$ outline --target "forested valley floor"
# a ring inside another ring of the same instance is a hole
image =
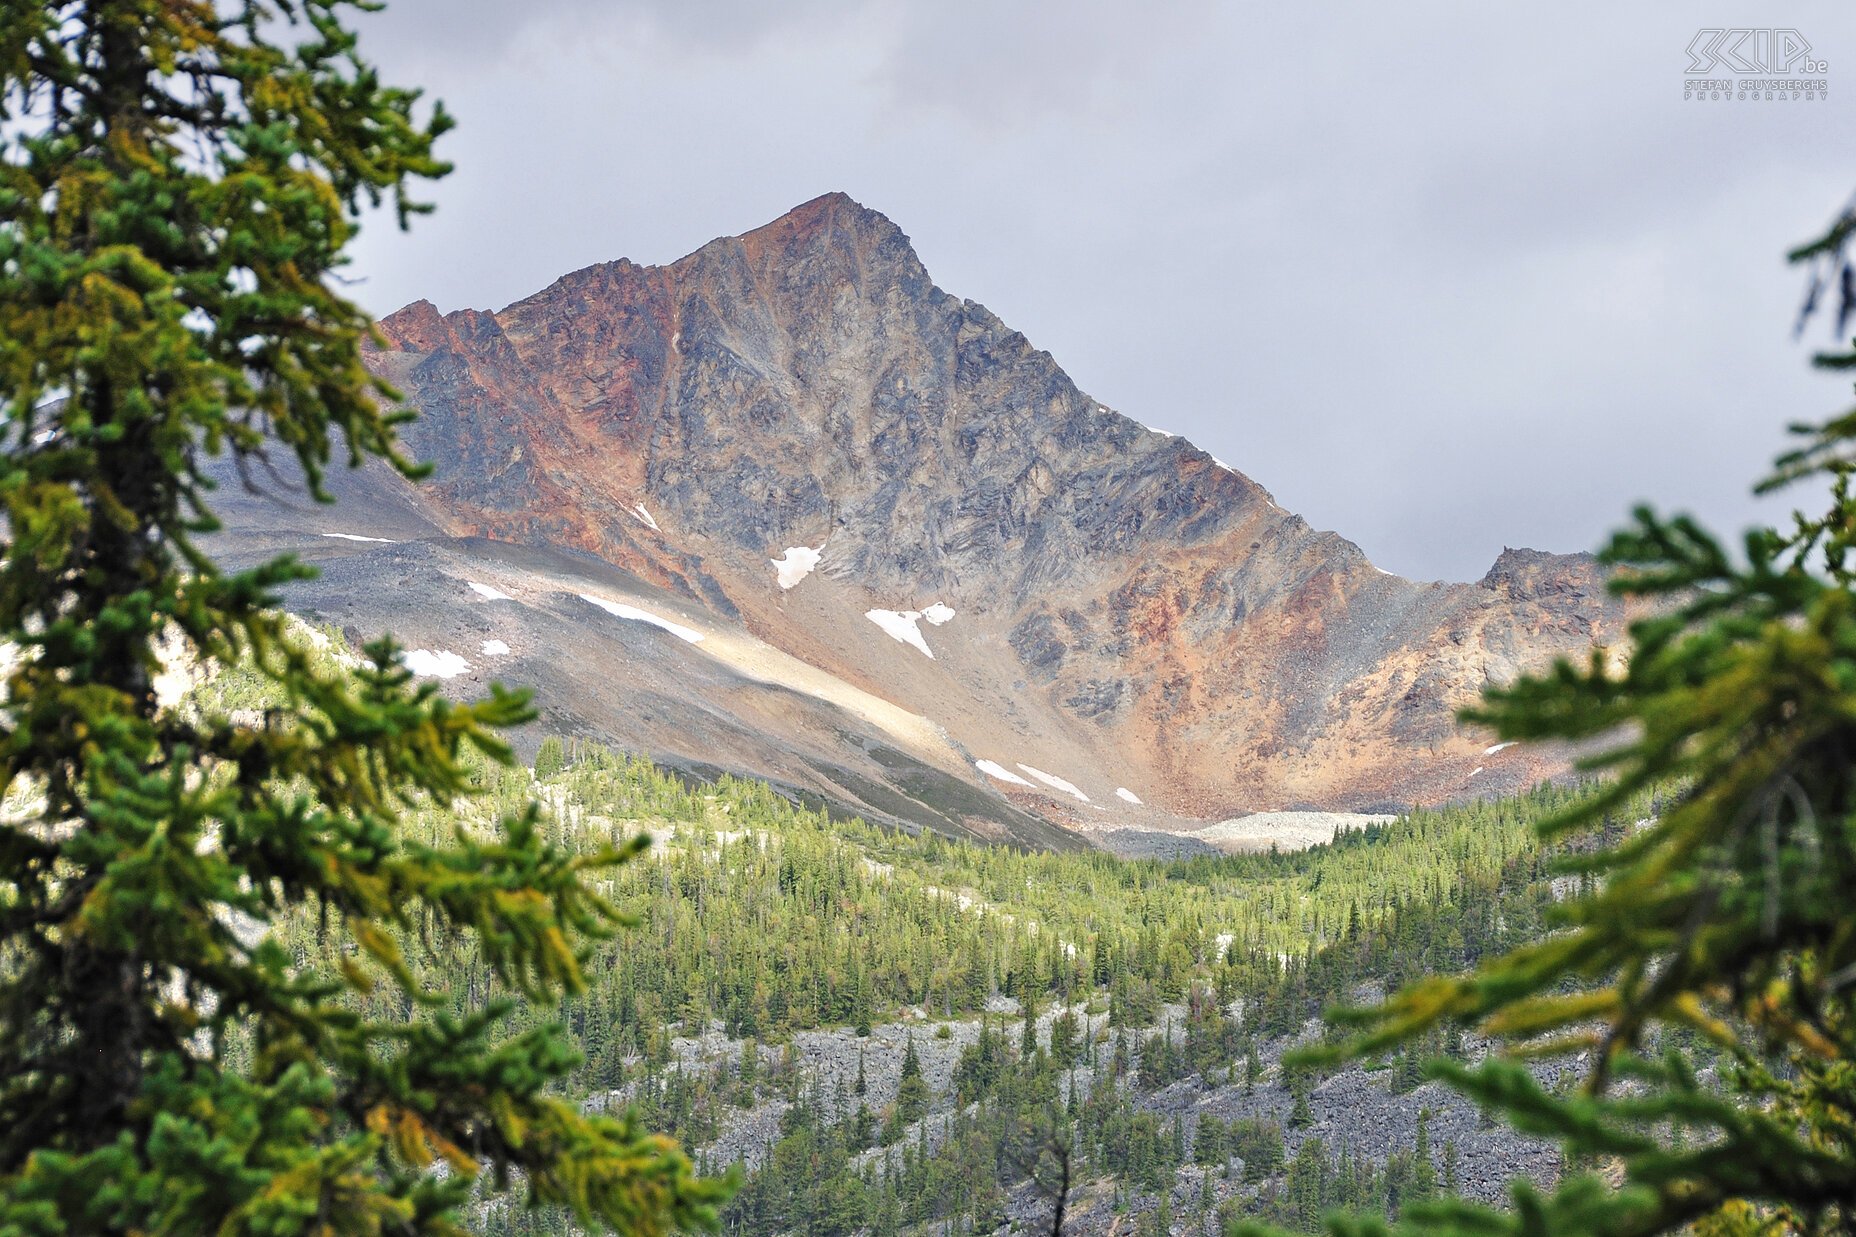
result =
[[[1048,1231],[1055,1197],[1068,1175],[1066,1232],[1213,1233],[1247,1215],[1313,1232],[1335,1207],[1394,1215],[1407,1203],[1447,1192],[1498,1203],[1515,1177],[1551,1182],[1560,1168],[1552,1148],[1499,1127],[1422,1074],[1427,1056],[1475,1057],[1483,1046],[1461,1036],[1435,1037],[1393,1057],[1325,1072],[1283,1060],[1296,1044],[1336,1033],[1322,1017],[1428,974],[1452,973],[1548,932],[1552,903],[1569,888],[1532,826],[1586,791],[1545,786],[1523,797],[1412,813],[1305,851],[1163,861],[1019,851],[873,827],[798,805],[766,785],[725,777],[705,783],[590,743],[545,741],[533,768],[484,766],[481,795],[449,811],[415,810],[406,828],[434,840],[460,828],[487,837],[534,798],[546,805],[544,827],[577,849],[651,838],[602,892],[638,922],[594,948],[585,992],[549,1008],[520,1005],[503,1019],[510,1034],[543,1020],[566,1023],[584,1055],[570,1098],[639,1114],[686,1145],[705,1171],[740,1175],[726,1230],[741,1235]],[[499,995],[491,971],[471,949],[415,930],[404,944],[422,979],[464,1018]],[[572,1232],[567,1216],[494,1204],[481,1217],[488,1233]],[[199,687],[215,708],[256,708],[255,682],[232,670]],[[302,965],[336,967],[318,923],[292,922],[287,943]],[[356,997],[369,1016],[405,1017],[398,994]],[[1649,798],[1606,827],[1618,831],[1658,808]]]

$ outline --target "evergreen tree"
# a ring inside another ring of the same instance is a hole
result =
[[[756,1039],[749,1037],[743,1041],[739,1065],[739,1080],[744,1096],[744,1106],[752,1106],[754,1093],[761,1080],[762,1072],[760,1045]]]
[[[583,945],[620,922],[592,885],[630,852],[566,853],[548,841],[535,807],[431,845],[401,835],[410,807],[468,798],[474,762],[512,759],[496,730],[533,716],[525,696],[504,691],[462,706],[414,683],[390,641],[372,644],[359,671],[321,661],[275,610],[279,588],[309,573],[287,558],[229,575],[196,540],[212,527],[206,459],[228,452],[247,469],[273,451],[294,462],[318,499],[333,452],[417,471],[396,449],[390,390],[361,368],[371,321],[334,286],[361,209],[389,198],[407,222],[412,182],[444,173],[431,148],[449,119],[414,120],[417,93],[384,85],[357,52],[342,0],[84,0],[6,6],[0,27],[0,484],[6,543],[0,567],[0,639],[13,649],[0,733],[0,1120],[0,1231],[454,1233],[475,1185],[519,1174],[531,1199],[637,1233],[711,1221],[718,1194],[671,1144],[628,1119],[583,1114],[549,1092],[577,1063],[558,1026],[498,1038],[508,999],[452,1017],[400,944],[419,931],[471,940],[501,989],[546,1002],[584,988]],[[255,721],[230,709],[188,714],[157,695],[156,680],[180,660],[255,674],[283,703]],[[278,934],[304,916],[327,926],[318,950],[292,955]],[[396,990],[403,1016],[375,1020],[353,1012],[360,993]]]
[[[1200,1118],[1194,1137],[1194,1161],[1201,1166],[1214,1166],[1224,1162],[1227,1152],[1227,1124],[1215,1114],[1208,1112]]]
[[[895,1115],[898,1122],[905,1124],[915,1122],[925,1115],[930,1097],[930,1091],[922,1072],[912,1035],[908,1040],[901,1068],[901,1073],[895,1108]]]
[[[1435,1197],[1437,1191],[1436,1171],[1431,1156],[1430,1125],[1432,1113],[1428,1107],[1419,1111],[1414,1144],[1412,1149],[1413,1163],[1411,1183],[1407,1196],[1410,1201],[1419,1202]]]
[[[896,1085],[896,1102],[889,1116],[889,1124],[883,1128],[883,1144],[887,1145],[902,1137],[902,1131],[928,1114],[928,1101],[932,1093],[928,1088],[928,1079],[922,1078],[922,1061],[915,1051],[915,1036],[911,1035],[902,1055],[902,1081]]]
[[[1172,1219],[1171,1191],[1164,1187],[1160,1189],[1155,1208],[1145,1227],[1146,1231],[1159,1237],[1168,1237],[1171,1231]]]
[[[1076,1063],[1080,1050],[1078,1042],[1078,1019],[1074,1011],[1066,1005],[1052,1021],[1050,1032],[1050,1049],[1053,1061],[1059,1069],[1067,1069]]]
[[[1290,1068],[1285,1070],[1286,1082],[1292,1098],[1292,1109],[1288,1124],[1295,1129],[1305,1126],[1313,1120],[1309,1101],[1312,1085],[1308,1070],[1304,1068]]]
[[[1244,1180],[1252,1183],[1261,1181],[1272,1175],[1284,1160],[1285,1146],[1281,1127],[1274,1122],[1256,1119],[1240,1118],[1230,1123],[1227,1132],[1228,1143],[1232,1154],[1242,1161]]]
[[[1317,1137],[1304,1140],[1288,1168],[1285,1189],[1290,1220],[1303,1233],[1316,1231],[1328,1204],[1329,1165],[1323,1141]]]
[[[1856,410],[1801,431],[1804,444],[1782,459],[1764,489],[1815,478],[1828,489],[1821,512],[1796,514],[1789,530],[1753,529],[1735,553],[1690,517],[1663,518],[1645,507],[1605,551],[1617,591],[1645,601],[1627,660],[1597,650],[1584,666],[1566,664],[1492,691],[1468,718],[1494,727],[1503,739],[1547,739],[1599,745],[1588,766],[1612,774],[1606,788],[1543,825],[1545,837],[1566,842],[1587,882],[1559,911],[1558,931],[1488,961],[1466,977],[1424,979],[1367,1014],[1359,1051],[1379,1052],[1453,1021],[1495,1038],[1589,1053],[1583,1086],[1561,1095],[1504,1053],[1476,1065],[1438,1061],[1431,1071],[1528,1131],[1559,1138],[1571,1170],[1550,1195],[1517,1182],[1515,1208],[1505,1212],[1448,1201],[1413,1210],[1413,1231],[1487,1234],[1831,1233],[1856,1226],[1856,937],[1847,899],[1856,882],[1856,686]],[[1807,317],[1824,286],[1840,288],[1839,332],[1856,309],[1856,281],[1845,251],[1856,230],[1856,208],[1793,258],[1815,264]],[[1659,1034],[1688,1033],[1725,1064],[1721,1085],[1706,1084],[1681,1048],[1657,1048]],[[1652,793],[1661,811],[1636,819],[1624,805]],[[1856,349],[1819,357],[1828,368],[1856,369]]]

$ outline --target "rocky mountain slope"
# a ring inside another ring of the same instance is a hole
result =
[[[1415,583],[1376,569],[1355,545],[1280,508],[1261,486],[1188,443],[1107,408],[1077,389],[1052,358],[982,307],[936,288],[901,230],[883,216],[835,193],[661,268],[619,261],[586,268],[497,313],[413,304],[387,318],[373,364],[422,414],[405,436],[436,473],[416,490],[377,470],[344,479],[345,505],[315,512],[230,493],[230,544],[240,553],[295,547],[326,567],[292,604],[368,632],[387,626],[452,657],[456,686],[492,676],[537,684],[557,723],[690,767],[746,771],[873,816],[1049,845],[1066,838],[1047,822],[1103,837],[1296,808],[1370,810],[1514,788],[1564,768],[1553,754],[1501,748],[1457,728],[1452,715],[1488,682],[1622,638],[1625,615],[1590,558],[1510,550],[1475,584]]]
[[[1096,1045],[1094,1066],[1085,1061],[1061,1072],[1059,1091],[1085,1099],[1100,1084],[1125,1087],[1138,1110],[1184,1132],[1187,1158],[1158,1190],[1129,1186],[1118,1209],[1116,1182],[1098,1179],[1079,1184],[1070,1198],[1064,1232],[1073,1236],[1126,1233],[1157,1210],[1163,1193],[1175,1218],[1170,1234],[1218,1232],[1217,1207],[1245,1215],[1260,1197],[1284,1192],[1283,1165],[1250,1179],[1241,1162],[1194,1163],[1194,1144],[1204,1119],[1270,1121],[1282,1128],[1285,1160],[1316,1139],[1331,1162],[1348,1155],[1377,1170],[1416,1143],[1420,1114],[1426,1114],[1434,1171],[1441,1177],[1452,1157],[1459,1196],[1484,1205],[1504,1206],[1517,1178],[1543,1187],[1556,1181],[1562,1165],[1552,1144],[1483,1121],[1473,1102],[1435,1082],[1399,1092],[1391,1071],[1349,1064],[1310,1084],[1308,1122],[1297,1125],[1283,1057],[1316,1041],[1321,1024],[1311,1022],[1300,1035],[1269,1038],[1258,1045],[1260,1072],[1254,1083],[1245,1078],[1242,1063],[1154,1088],[1140,1083],[1141,1046],[1163,1032],[1178,1044],[1186,1007],[1166,1006],[1154,1027],[1116,1029],[1081,1005],[1066,1008]],[[851,1120],[858,1107],[880,1114],[896,1103],[904,1054],[913,1047],[932,1098],[927,1115],[908,1126],[893,1148],[872,1147],[857,1158],[874,1173],[894,1170],[903,1148],[933,1151],[948,1138],[957,1113],[976,1111],[956,1096],[956,1064],[981,1034],[982,1019],[961,1019],[927,1025],[918,1021],[877,1024],[866,1037],[843,1028],[795,1033],[785,1059],[807,1086],[807,1099],[832,1126]],[[708,1143],[691,1149],[701,1163],[715,1168],[739,1162],[750,1174],[763,1168],[791,1104],[771,1085],[762,1085]],[[671,1040],[669,1071],[692,1077],[738,1074],[744,1041],[728,1038],[716,1022],[702,1035]],[[1053,1200],[1027,1181],[1011,1188],[998,1234],[1049,1232]],[[989,1018],[996,1032],[1016,1039],[1023,1019],[1016,1001],[997,997]],[[637,1099],[636,1086],[591,1098],[594,1105],[619,1106]],[[1037,1016],[1038,1044],[1048,1052],[1058,1009]],[[1563,1082],[1558,1064],[1541,1064],[1534,1072],[1545,1086]],[[1119,1044],[1130,1066],[1116,1079],[1108,1065]]]

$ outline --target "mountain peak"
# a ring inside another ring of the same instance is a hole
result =
[[[834,190],[820,195],[789,210],[783,217],[787,218],[827,211],[846,209],[857,211],[865,211],[869,210],[842,191]]]
[[[1182,440],[1153,431],[1087,397],[1050,356],[982,307],[936,288],[903,232],[885,216],[835,191],[660,268],[602,262],[492,315],[451,314],[417,303],[382,324],[402,353],[369,357],[425,414],[405,429],[409,449],[438,467],[421,495],[452,527],[538,550],[574,550],[728,624],[856,692],[854,715],[818,729],[849,734],[874,717],[888,745],[930,733],[916,754],[989,795],[1037,789],[1010,768],[1045,769],[1079,788],[1049,818],[1091,818],[1123,788],[1156,807],[1202,819],[1293,805],[1366,806],[1437,801],[1486,789],[1482,748],[1455,730],[1454,713],[1487,682],[1618,637],[1624,616],[1592,563],[1510,549],[1481,583],[1423,587],[1372,573],[1356,546],[1282,511],[1261,487]],[[728,767],[795,778],[820,794],[890,777],[867,745],[810,749],[813,774],[795,774],[791,751],[742,740]],[[615,720],[671,707],[636,701],[599,712],[606,736],[657,754],[728,743],[713,721],[740,701],[660,733]]]
[[[754,257],[789,263],[809,251],[824,248],[866,253],[885,245],[899,244],[913,257],[907,236],[887,216],[861,204],[841,191],[830,192],[800,204],[773,220],[734,238]]]
[[[403,307],[379,321],[378,326],[393,347],[421,352],[430,352],[446,343],[449,334],[442,314],[430,299],[421,298]]]
[[[801,229],[834,223],[879,223],[894,226],[890,220],[879,212],[860,203],[842,191],[831,191],[797,205],[767,224],[746,234],[782,227]]]
[[[1534,599],[1564,594],[1578,597],[1603,595],[1606,570],[1591,554],[1558,554],[1531,549],[1506,547],[1479,583],[1479,587],[1505,593],[1515,598]]]

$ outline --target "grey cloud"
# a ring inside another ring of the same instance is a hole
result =
[[[1416,576],[1476,576],[1504,545],[1589,548],[1640,498],[1692,508],[1729,527],[1763,514],[1746,489],[1782,441],[1782,424],[1838,408],[1846,387],[1810,373],[1787,332],[1800,284],[1780,256],[1844,201],[1856,169],[1836,159],[1852,121],[1842,7],[1819,0],[1788,4],[1774,23],[1799,27],[1831,61],[1832,103],[1683,103],[1684,48],[1703,19],[1685,6],[1301,6],[916,3],[822,0],[775,6],[737,0],[520,3],[401,1],[369,24],[370,45],[389,73],[429,85],[463,120],[446,151],[460,170],[434,191],[442,209],[405,236],[373,223],[358,250],[365,300],[382,312],[423,294],[447,308],[500,306],[594,260],[664,261],[835,188],[896,219],[943,287],[989,304],[1111,406],[1193,439],[1255,477],[1310,520],[1354,537],[1381,566]]]
[[[669,43],[685,53],[747,49],[776,32],[802,28],[868,7],[871,0],[786,0],[781,4],[748,3],[743,0],[548,0],[538,3],[515,0],[403,0],[384,13],[362,17],[360,27],[373,54],[404,61],[414,58],[466,58],[481,66],[533,39],[562,44],[573,41],[576,31],[624,29]]]

